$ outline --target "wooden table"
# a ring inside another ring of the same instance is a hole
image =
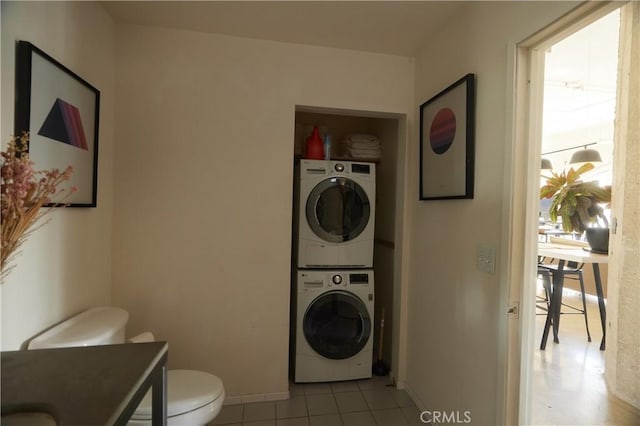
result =
[[[553,271],[553,284],[550,307],[548,311],[541,343],[540,346],[541,351],[545,349],[550,328],[553,324],[554,330],[554,341],[558,344],[557,331],[557,325],[559,322],[562,299],[562,294],[564,282],[564,276],[563,271],[566,261],[571,261],[588,264],[592,264],[595,284],[598,301],[603,336],[601,341],[600,350],[605,350],[606,324],[606,311],[599,265],[608,263],[608,255],[594,253],[578,246],[560,244],[538,243],[538,255],[545,257],[558,259],[558,267],[556,271]]]
[[[2,416],[23,412],[45,412],[53,416],[58,426],[73,425],[125,425],[150,387],[152,388],[152,424],[165,426],[167,421],[166,386],[166,363],[168,346],[166,342],[143,343],[1,352],[1,369]]]

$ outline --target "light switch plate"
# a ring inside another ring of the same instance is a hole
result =
[[[490,246],[486,245],[477,245],[477,270],[491,274],[495,274],[496,251],[495,247]]]

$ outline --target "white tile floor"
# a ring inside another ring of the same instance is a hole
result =
[[[282,401],[250,403],[241,405],[227,405],[210,425],[250,426],[403,426],[424,425],[419,418],[420,413],[407,393],[390,385],[388,377],[375,377],[371,379],[329,383],[307,384],[290,384],[290,399]]]

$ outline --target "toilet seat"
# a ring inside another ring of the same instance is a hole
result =
[[[211,403],[224,394],[224,390],[222,382],[217,376],[200,371],[188,370],[169,370],[167,374],[167,417],[169,418],[187,413],[198,409]],[[150,389],[145,396],[132,416],[131,420],[151,420],[152,416],[152,393]]]

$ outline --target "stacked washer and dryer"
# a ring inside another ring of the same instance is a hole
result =
[[[303,159],[296,170],[294,225],[294,253],[295,265],[292,295],[292,369],[295,383],[351,380],[371,377],[373,349],[374,293],[373,252],[375,213],[375,163]]]

